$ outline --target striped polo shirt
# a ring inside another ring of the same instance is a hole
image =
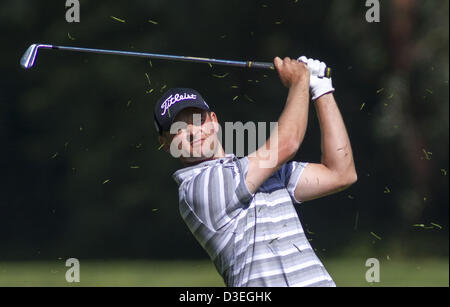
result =
[[[293,161],[285,164],[259,187],[258,191],[253,196],[249,191],[244,181],[248,168],[248,157],[239,158],[232,154],[227,154],[224,158],[207,161],[177,171],[172,175],[179,186],[179,208],[181,216],[196,239],[208,254],[227,286],[240,287],[329,286],[336,285],[314,252],[305,234],[294,206],[300,202],[295,199],[294,190],[307,163]]]

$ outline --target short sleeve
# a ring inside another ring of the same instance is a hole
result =
[[[292,200],[295,204],[299,204],[302,202],[295,198],[295,190],[301,176],[304,170],[308,163],[309,162],[302,162],[292,161],[283,165],[283,166],[280,170],[280,174],[282,181],[283,181]]]
[[[253,196],[248,189],[245,183],[245,176],[248,170],[248,162],[246,158],[239,159],[235,158],[212,165],[207,166],[198,174],[187,180],[180,186],[183,199],[200,221],[211,229],[217,231],[224,227],[238,215],[243,208],[247,207]]]

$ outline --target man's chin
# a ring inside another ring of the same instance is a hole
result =
[[[185,164],[197,164],[206,161],[214,159],[214,155],[204,155],[200,156],[196,155],[198,156],[182,157],[180,157],[180,160]]]

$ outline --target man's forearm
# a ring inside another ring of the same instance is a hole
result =
[[[298,148],[302,142],[306,131],[309,108],[309,90],[307,85],[301,84],[297,84],[290,88],[285,107],[278,121],[278,134],[280,142],[293,142],[296,147]]]
[[[315,105],[321,131],[321,135],[322,163],[331,170],[336,172],[341,175],[346,176],[355,176],[356,174],[352,151],[350,142],[343,119],[332,93],[321,96],[321,97],[316,100]]]
[[[286,162],[290,160],[296,153],[305,133],[307,123],[309,98],[309,71],[306,65],[290,58],[281,59],[277,56],[273,61],[282,82],[289,90],[287,101],[282,113],[279,118],[278,125],[272,132],[266,143],[253,153],[248,156],[248,169],[245,182],[251,194],[256,192],[261,185],[276,171]]]
[[[307,125],[309,106],[309,96],[308,83],[291,86],[285,106],[278,120],[276,129],[272,131],[265,145],[257,151],[261,153],[266,152],[263,156],[276,157],[276,166],[279,167],[293,158],[303,140]]]

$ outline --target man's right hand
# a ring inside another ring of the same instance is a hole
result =
[[[286,57],[282,60],[277,56],[274,60],[274,65],[277,70],[282,83],[282,84],[288,88],[290,88],[295,85],[301,84],[309,88],[310,73],[308,68],[306,64],[300,61]]]

